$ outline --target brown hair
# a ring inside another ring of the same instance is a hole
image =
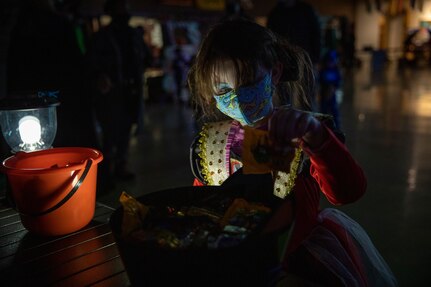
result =
[[[310,58],[301,48],[291,45],[268,29],[254,22],[243,19],[234,19],[215,24],[209,31],[201,44],[188,76],[188,80],[193,102],[203,115],[211,117],[216,114],[216,105],[213,97],[214,93],[213,81],[215,72],[221,61],[233,61],[237,76],[237,85],[249,83],[254,81],[259,65],[271,70],[277,62],[283,64],[283,72],[280,82],[277,86],[274,102],[276,105],[291,104],[295,107],[306,110],[312,110],[311,96],[314,91],[314,77]]]

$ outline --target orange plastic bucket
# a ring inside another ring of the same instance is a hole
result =
[[[103,155],[95,149],[79,147],[55,148],[27,153],[20,152],[4,160],[2,166],[7,176],[12,198],[20,215],[24,227],[31,232],[44,236],[54,236],[67,234],[79,230],[90,222],[94,215],[96,196],[97,172],[97,164],[102,161]]]

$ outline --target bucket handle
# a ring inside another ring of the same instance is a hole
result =
[[[32,213],[23,213],[18,210],[17,211],[21,214],[19,215],[34,217],[42,216],[52,212],[56,210],[66,203],[76,192],[86,177],[92,165],[93,161],[92,158],[88,159],[83,172],[81,176],[68,194],[61,200],[58,203],[44,211],[40,212]]]

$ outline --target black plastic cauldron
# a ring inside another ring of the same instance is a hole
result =
[[[121,206],[111,215],[110,223],[123,263],[133,286],[252,286],[266,286],[269,280],[269,270],[277,264],[276,245],[277,238],[275,234],[269,235],[262,235],[260,231],[253,233],[237,246],[213,250],[207,249],[168,249],[144,243],[135,243],[125,242],[121,237],[121,226],[123,211]],[[136,198],[142,203],[155,206],[164,206],[174,204],[179,205],[192,204],[215,193],[226,192],[226,187],[204,186],[202,187],[182,187],[160,191]]]

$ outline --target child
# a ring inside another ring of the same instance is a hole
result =
[[[313,90],[314,79],[309,57],[300,49],[283,41],[267,29],[253,22],[239,19],[218,23],[209,32],[202,43],[189,74],[189,82],[192,93],[192,98],[206,118],[217,119],[222,115],[230,118],[204,125],[200,134],[194,142],[191,149],[192,168],[196,177],[195,185],[220,185],[225,184],[242,173],[242,152],[245,128],[267,131],[273,144],[272,148],[291,160],[293,146],[302,152],[299,165],[289,170],[271,170],[272,185],[268,192],[272,197],[280,199],[281,203],[267,227],[267,232],[284,231],[290,235],[281,254],[281,267],[272,279],[274,284],[317,284],[321,286],[395,286],[394,276],[365,233],[358,224],[336,209],[319,210],[319,197],[322,192],[332,204],[337,205],[355,202],[365,193],[366,181],[363,171],[331,129],[328,118],[312,113],[310,96]]]

